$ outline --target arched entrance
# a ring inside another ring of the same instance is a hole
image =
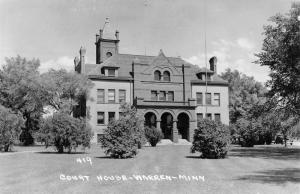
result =
[[[156,127],[156,121],[157,119],[155,114],[151,112],[147,112],[149,113],[146,113],[144,117],[145,117],[145,124],[143,125],[150,127]]]
[[[180,135],[182,139],[186,139],[189,140],[189,116],[185,113],[180,113],[177,118],[178,122],[177,123],[178,132],[180,138]]]
[[[164,113],[161,117],[161,128],[164,135],[164,139],[171,139],[172,137],[173,120],[173,116],[169,113]]]

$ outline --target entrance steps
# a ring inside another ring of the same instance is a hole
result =
[[[163,139],[156,145],[192,145],[192,143],[187,141],[186,139],[178,139],[178,143],[175,143],[173,142],[169,139]]]

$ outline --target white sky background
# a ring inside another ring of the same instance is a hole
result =
[[[263,38],[263,25],[268,24],[268,18],[278,13],[286,13],[291,7],[292,0],[206,0],[206,9],[204,9],[204,0],[68,0],[0,0],[0,63],[4,64],[4,57],[12,57],[18,54],[24,57],[31,58],[35,57],[41,60],[41,71],[43,72],[50,68],[64,68],[72,70],[74,57],[78,55],[80,45],[87,48],[87,62],[95,64],[95,35],[103,25],[106,17],[110,18],[111,28],[120,30],[120,53],[157,55],[161,48],[167,56],[180,56],[186,60],[202,67],[205,66],[204,53],[204,30],[206,24],[207,34],[207,47],[208,59],[213,56],[218,57],[218,73],[222,72],[227,68],[237,69],[246,74],[254,77],[259,81],[265,82],[268,78],[268,68],[253,63],[256,59],[253,54],[260,51]]]

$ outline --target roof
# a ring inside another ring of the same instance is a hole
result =
[[[112,56],[100,64],[86,64],[86,69],[87,75],[91,76],[91,77],[95,76],[102,77],[101,70],[102,67],[119,67],[118,72],[118,76],[124,78],[131,78],[132,64],[133,62],[137,63],[141,65],[149,66],[152,64],[158,64],[163,63],[167,61],[173,66],[181,71],[180,69],[182,65],[186,66],[185,71],[186,76],[189,76],[191,80],[198,80],[197,73],[208,71],[206,72],[210,73],[214,72],[205,68],[201,68],[197,65],[194,65],[178,57],[166,57],[161,50],[158,56],[135,55],[129,54],[116,54]],[[224,80],[216,74],[211,75],[211,82],[226,83],[228,82]]]

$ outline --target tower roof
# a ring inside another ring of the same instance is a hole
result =
[[[111,27],[110,23],[109,18],[106,18],[103,28],[102,27],[103,33],[102,38],[105,39],[109,39],[116,40],[116,36],[115,32]]]

